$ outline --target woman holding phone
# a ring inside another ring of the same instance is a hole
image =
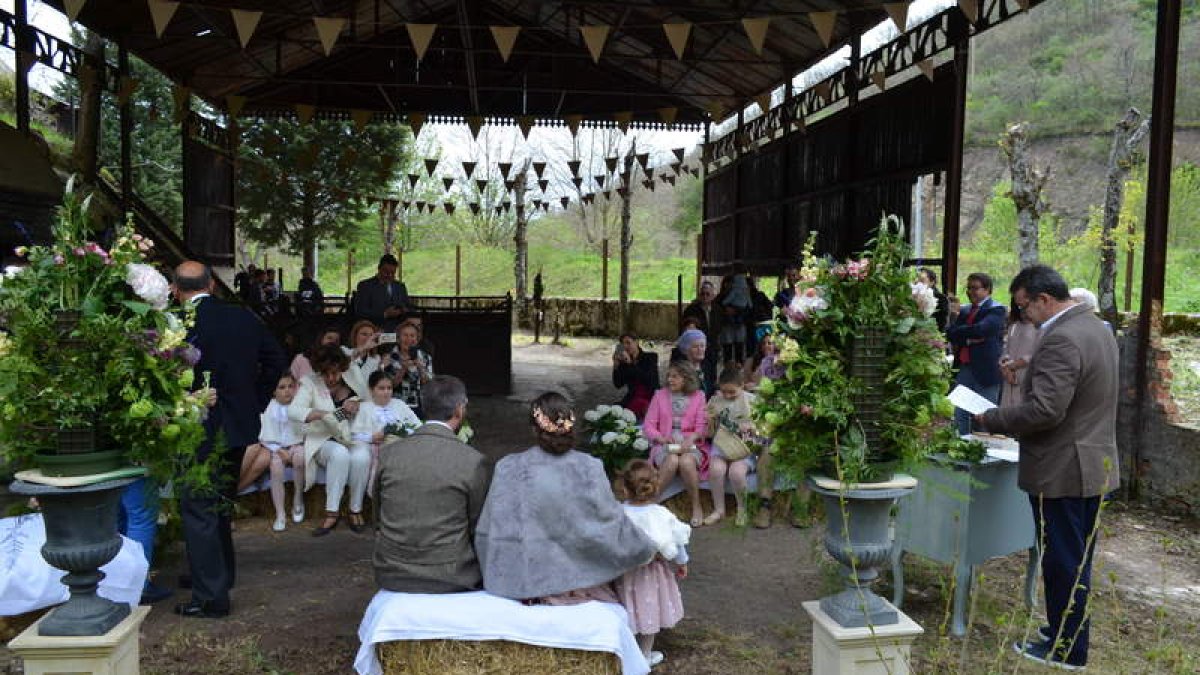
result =
[[[370,400],[369,376],[381,368],[381,357],[379,356],[380,336],[379,328],[370,320],[361,320],[354,323],[348,337],[349,345],[341,348],[347,356],[350,363],[344,374],[343,378],[360,400]]]
[[[417,346],[420,341],[420,333],[415,324],[406,321],[399,326],[397,334],[397,344],[390,354],[384,359],[383,368],[392,378],[394,383],[394,396],[400,399],[419,417],[424,418],[421,407],[421,387],[434,376],[432,356]]]

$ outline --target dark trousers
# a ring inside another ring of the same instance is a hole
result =
[[[1098,533],[1095,528],[1101,500],[1100,496],[1081,498],[1042,498],[1036,495],[1029,495],[1038,539],[1042,548],[1042,570],[1050,632],[1059,646],[1055,653],[1064,661],[1073,665],[1085,665],[1088,657],[1089,634],[1088,601],[1093,554]]]
[[[231,529],[232,503],[244,448],[229,448],[224,462],[217,468],[214,480],[218,490],[198,493],[182,488],[179,503],[183,534],[191,576],[192,600],[213,609],[227,611],[230,607],[229,592],[235,582],[236,568]]]

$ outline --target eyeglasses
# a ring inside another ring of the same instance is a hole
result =
[[[986,288],[981,285],[975,284],[969,284],[966,288],[970,291],[982,290]]]

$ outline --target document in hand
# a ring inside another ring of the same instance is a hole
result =
[[[958,385],[952,390],[948,396],[949,401],[956,407],[964,410],[973,415],[980,414],[990,409],[997,407],[996,405],[968,387]]]

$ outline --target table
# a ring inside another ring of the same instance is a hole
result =
[[[1024,594],[1027,606],[1032,606],[1035,598],[1038,561],[1034,523],[1027,495],[1017,487],[1017,463],[987,456],[979,463],[953,461],[943,455],[934,457],[915,473],[920,482],[916,490],[899,501],[892,557],[894,586],[893,604],[901,608],[904,593],[903,560],[904,553],[913,553],[944,564],[953,564],[955,579],[951,632],[955,637],[966,634],[965,613],[976,566],[990,558],[1004,556],[1023,550],[1029,550]]]

